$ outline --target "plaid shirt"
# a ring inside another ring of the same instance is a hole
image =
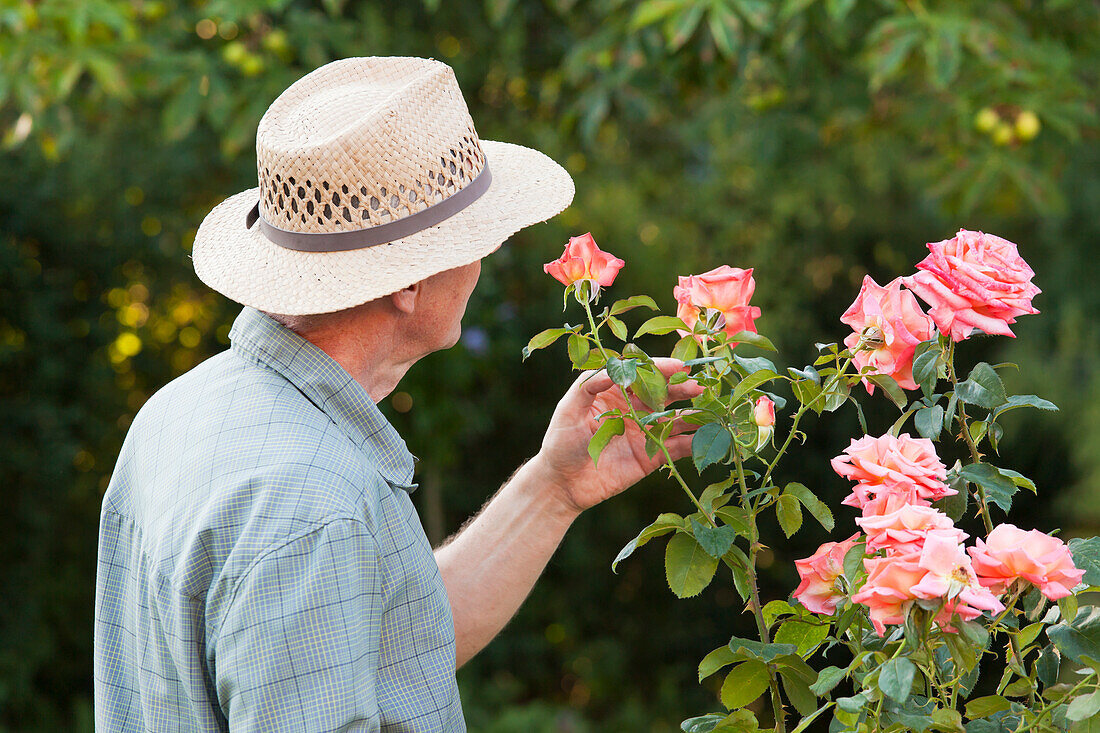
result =
[[[233,325],[231,347],[161,389],[140,411],[128,433],[102,506],[95,613],[95,714],[97,731],[465,731],[455,674],[455,638],[449,603],[431,548],[410,499],[413,457],[360,385],[322,351],[259,312],[246,307]]]

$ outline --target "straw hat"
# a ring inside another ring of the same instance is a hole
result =
[[[290,315],[318,314],[348,308],[397,291],[437,273],[474,262],[496,250],[512,233],[559,213],[571,202],[575,186],[566,171],[544,154],[519,145],[479,140],[452,69],[438,60],[396,57],[370,57],[338,60],[305,75],[282,93],[262,116],[257,133],[258,186],[227,198],[208,214],[197,231],[192,254],[196,273],[203,282],[233,300],[269,312]]]

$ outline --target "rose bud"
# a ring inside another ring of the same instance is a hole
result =
[[[580,236],[570,238],[563,254],[559,259],[544,265],[544,271],[566,286],[585,281],[591,283],[590,297],[594,299],[600,287],[611,285],[625,262],[602,250],[596,244],[590,232]]]

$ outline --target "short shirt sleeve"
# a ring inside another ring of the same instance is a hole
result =
[[[240,581],[214,641],[214,678],[218,699],[233,731],[380,731],[380,715],[376,691],[381,626],[384,603],[376,540],[363,522],[353,519],[335,519],[259,556]]]

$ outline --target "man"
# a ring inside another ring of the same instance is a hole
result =
[[[478,139],[450,67],[423,59],[367,58],[336,61],[301,78],[273,103],[257,129],[259,187],[228,198],[205,218],[192,250],[197,274],[211,287],[246,306],[231,330],[232,347],[161,389],[140,411],[127,437],[102,506],[96,601],[95,692],[97,730],[108,731],[460,731],[465,729],[454,671],[493,638],[517,609],[577,514],[631,485],[656,467],[636,432],[611,442],[596,469],[585,452],[598,415],[623,399],[606,374],[587,375],[572,386],[556,409],[541,448],[458,534],[433,553],[411,502],[413,458],[376,406],[420,357],[458,342],[463,311],[480,274],[480,260],[517,230],[558,213],[571,199],[574,186],[564,170],[535,150]],[[689,449],[687,435],[672,439],[670,449],[677,458]],[[698,386],[673,387],[672,400],[696,395]],[[668,359],[660,365],[668,375],[682,366]]]

